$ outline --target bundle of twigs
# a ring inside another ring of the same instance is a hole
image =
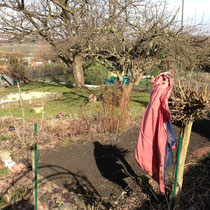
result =
[[[190,80],[180,81],[180,80],[175,83],[169,102],[173,121],[182,121],[184,122],[189,121],[193,121],[197,119],[203,119],[208,117],[208,114],[210,110],[210,89],[208,85],[209,84],[193,81],[194,80],[188,81]]]

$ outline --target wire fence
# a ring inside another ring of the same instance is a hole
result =
[[[64,75],[67,70],[64,66],[54,64],[56,65],[42,65],[34,67],[35,66],[29,67],[25,67],[25,74],[27,78],[33,81],[42,81],[51,80],[55,79],[55,77]]]

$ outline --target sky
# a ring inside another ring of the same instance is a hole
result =
[[[202,21],[203,26],[206,31],[207,29],[210,34],[210,0],[184,0],[184,23],[198,24]],[[169,0],[167,1],[169,4],[169,9],[173,11],[173,10],[179,8],[180,6],[180,11],[179,16],[181,20],[181,12],[182,0]]]

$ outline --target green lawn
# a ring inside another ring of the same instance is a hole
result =
[[[2,176],[8,173],[9,171],[9,169],[7,168],[4,168],[0,169],[0,176]]]
[[[76,88],[66,87],[66,86],[53,83],[33,83],[21,87],[21,91],[40,91],[55,92],[59,92],[64,95],[60,98],[51,100],[44,102],[45,106],[44,117],[54,117],[60,112],[64,112],[73,118],[77,118],[81,113],[84,115],[90,115],[97,110],[91,103],[88,103],[88,89],[78,90],[74,89]],[[133,91],[132,95],[131,110],[132,116],[138,116],[142,115],[142,110],[147,105],[149,98],[149,93],[146,93]],[[17,117],[21,117],[21,110],[19,106],[15,106],[8,108],[0,108],[0,116],[8,116],[8,115]],[[33,104],[24,103],[25,117],[26,120],[37,119],[41,119],[41,114],[34,113],[32,110]],[[17,87],[13,86],[15,87],[11,87],[4,89],[0,89],[0,97],[9,93],[14,92],[18,92]],[[98,103],[96,103],[96,107],[100,107]],[[42,102],[40,100],[39,102],[35,102],[35,104],[40,103]]]

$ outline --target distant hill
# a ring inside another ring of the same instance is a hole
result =
[[[0,48],[0,52],[15,52],[17,51],[22,52],[24,56],[33,56],[34,53],[37,48],[37,43],[35,42],[29,42],[19,43],[13,42],[7,43],[3,42],[5,43],[1,43]]]

